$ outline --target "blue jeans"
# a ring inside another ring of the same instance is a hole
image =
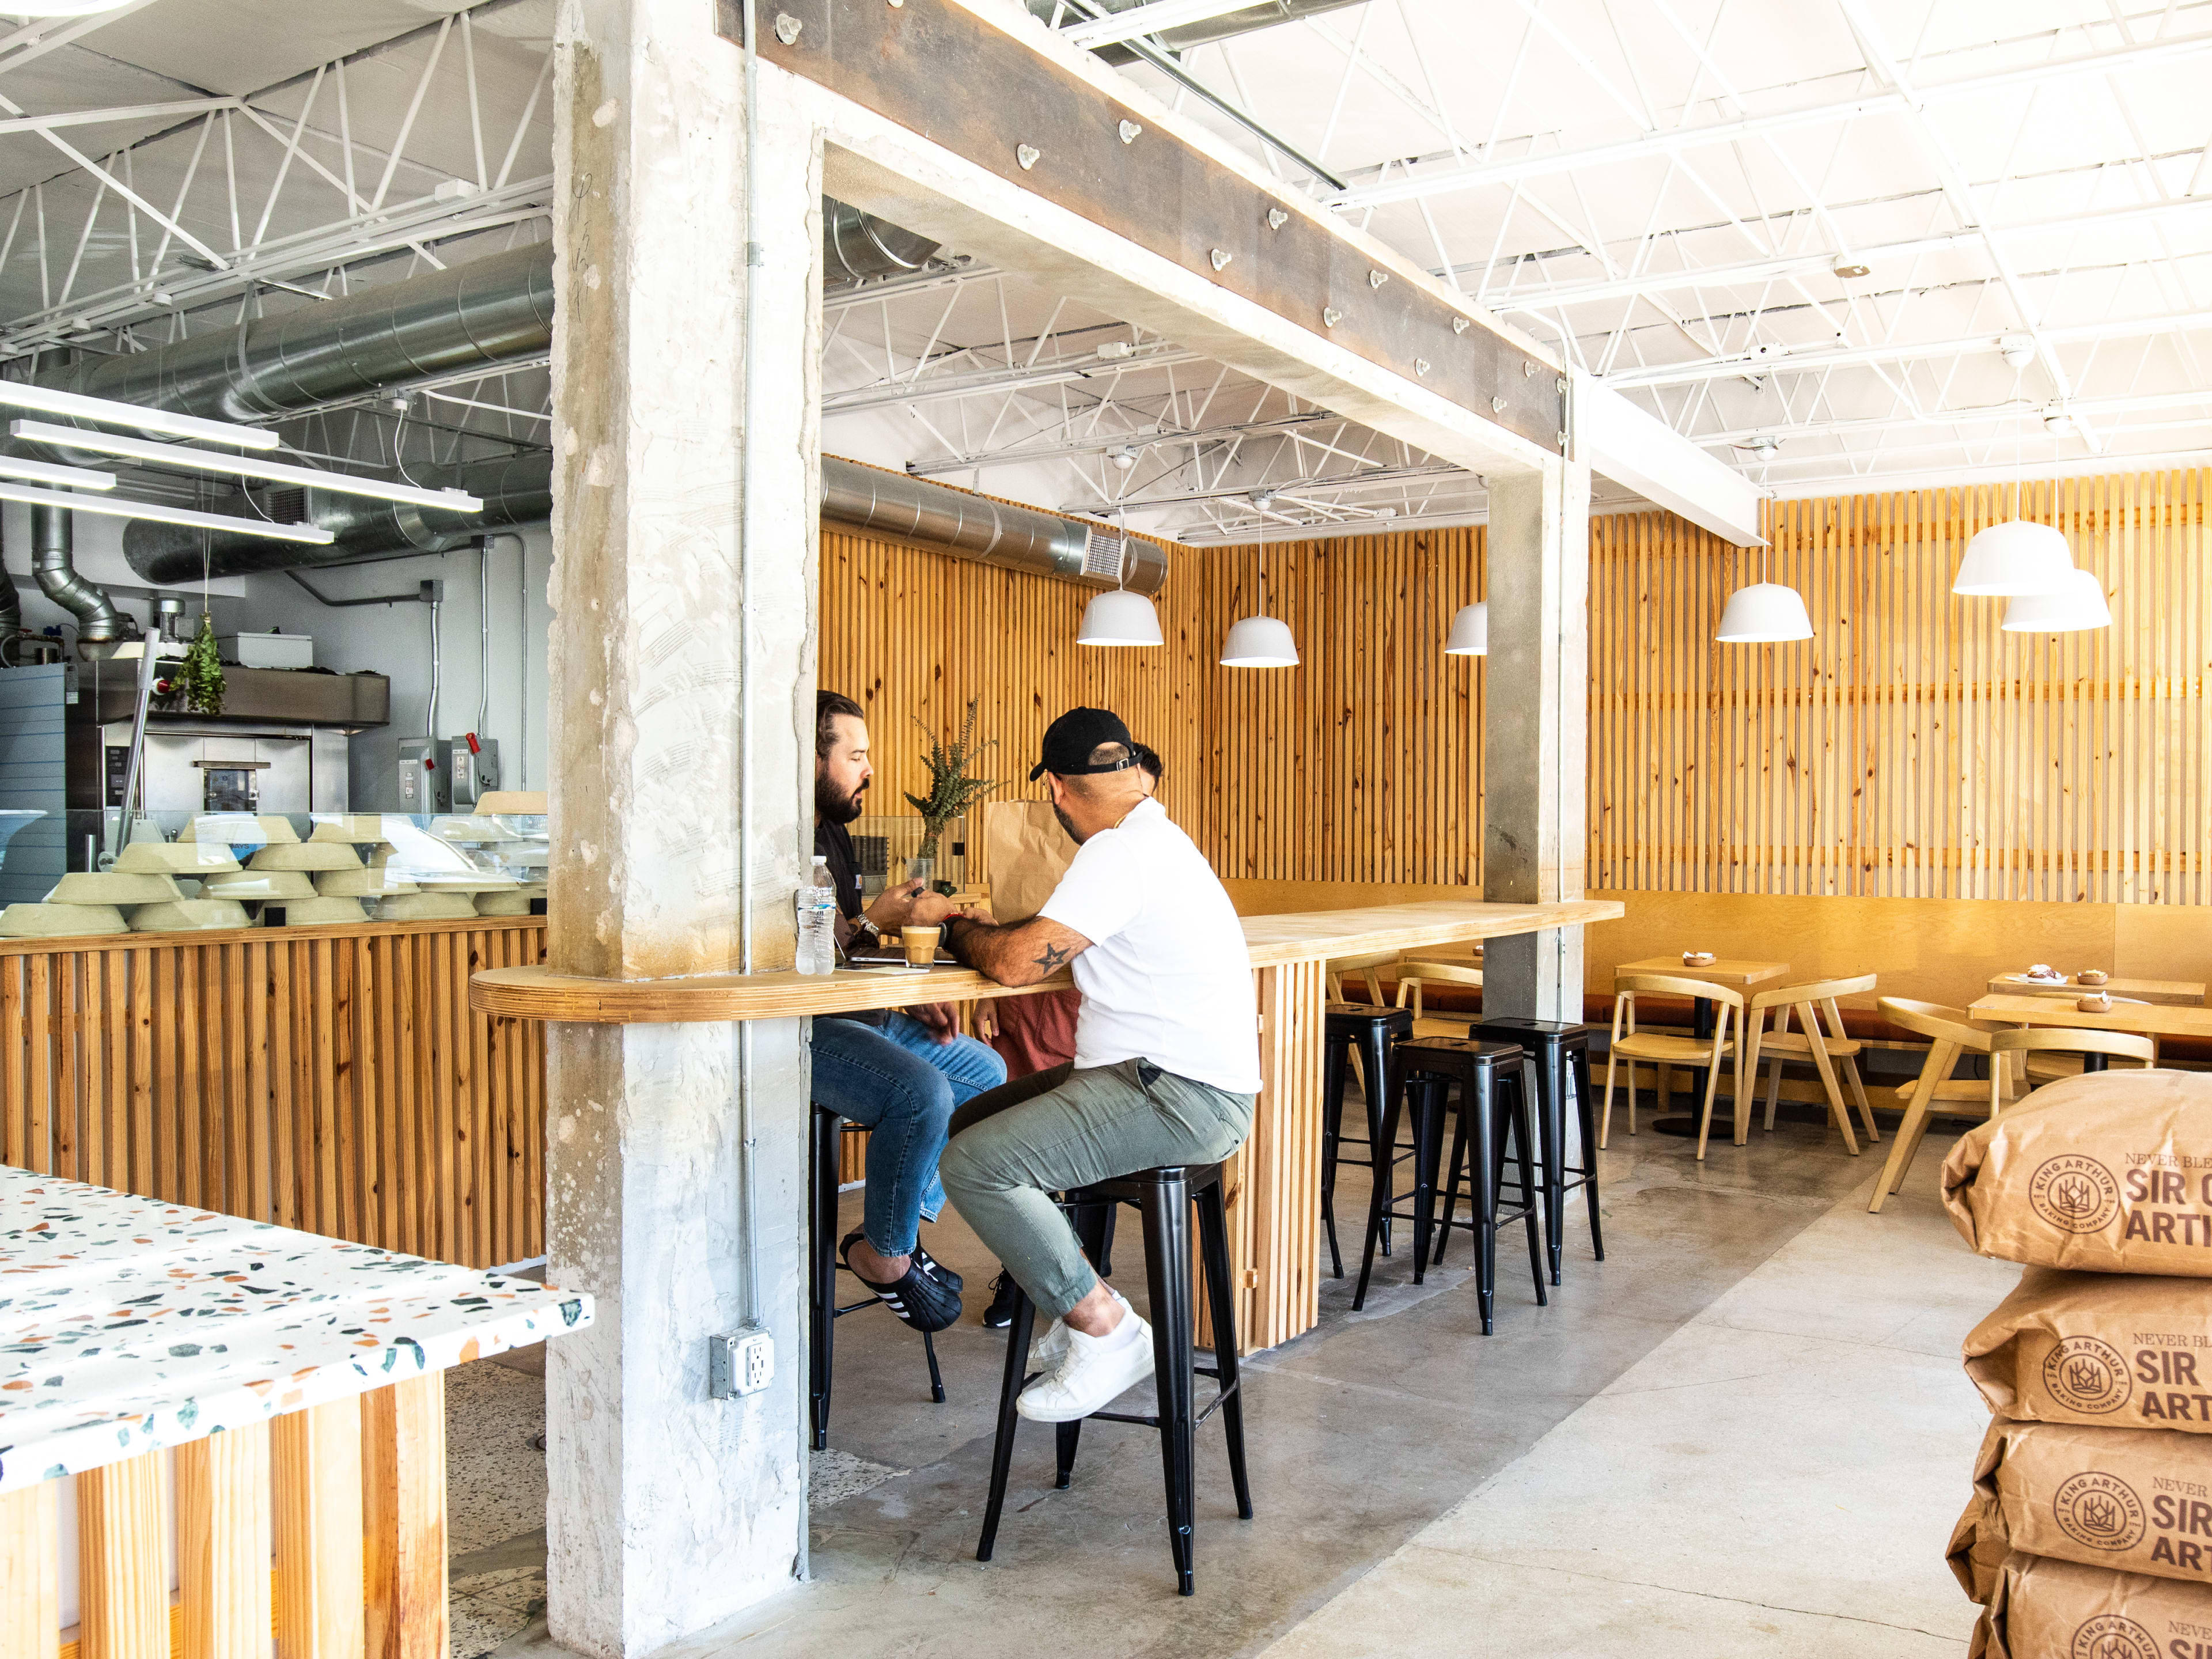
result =
[[[920,1219],[935,1219],[946,1201],[937,1169],[952,1112],[972,1097],[1006,1081],[1005,1063],[991,1048],[973,1038],[961,1036],[940,1044],[928,1028],[904,1012],[893,1012],[879,1027],[828,1018],[813,1021],[813,1100],[872,1131],[866,1157],[866,1172],[863,1231],[872,1248],[884,1257],[908,1255],[915,1246]]]

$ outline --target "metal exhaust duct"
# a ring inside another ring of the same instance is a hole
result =
[[[823,457],[821,516],[825,520],[921,548],[983,563],[1103,586],[1120,585],[1147,596],[1158,592],[1166,579],[1166,556],[1157,544],[1109,533],[1103,527],[835,457]]]
[[[396,389],[427,377],[534,355],[551,343],[553,250],[541,243],[143,354],[79,365],[40,383],[226,421],[262,420],[332,401]],[[214,507],[235,516],[314,524],[332,532],[334,542],[318,547],[135,520],[125,531],[124,552],[133,570],[152,585],[340,564],[398,553],[443,553],[471,543],[485,531],[549,518],[552,501],[552,456],[542,452],[448,466],[411,466],[406,481],[427,487],[457,486],[484,501],[482,513],[448,513],[306,488],[242,489]],[[823,517],[840,525],[1004,568],[1152,594],[1164,582],[1165,558],[1158,546],[1034,508],[999,503],[941,484],[824,456]],[[834,202],[825,204],[825,258],[854,276],[913,269],[935,250],[926,240]],[[41,586],[97,629],[115,614],[106,596],[68,567],[65,529],[58,563],[40,565]]]
[[[143,354],[96,358],[39,377],[40,385],[228,422],[249,422],[544,350],[550,347],[554,301],[551,245],[536,244],[183,341]]]
[[[322,545],[302,544],[231,532],[219,533],[148,520],[132,520],[125,529],[123,553],[134,571],[153,586],[189,585],[202,579],[313,568],[410,552],[440,554],[472,544],[488,530],[541,520],[550,514],[552,456],[542,452],[449,466],[413,466],[406,480],[426,488],[459,488],[483,499],[481,513],[448,512],[317,489],[274,489],[238,492],[215,503],[212,510],[243,517],[264,517],[281,523],[312,523],[333,533],[334,542]],[[397,477],[388,468],[377,476]]]
[[[544,351],[550,346],[554,305],[553,247],[541,242],[251,322],[137,355],[96,358],[39,377],[40,385],[230,422],[249,422]],[[925,264],[938,244],[825,198],[823,236],[826,269],[853,279],[902,273]]]
[[[415,469],[410,476],[416,484],[465,488],[485,501],[483,514],[452,514],[316,490],[244,492],[215,506],[217,511],[315,523],[337,538],[326,546],[312,546],[138,520],[126,527],[123,550],[132,569],[153,586],[187,585],[203,578],[306,569],[410,552],[436,554],[472,544],[486,529],[539,520],[550,516],[552,456],[537,453],[451,468]],[[1123,585],[1138,593],[1156,594],[1166,579],[1166,559],[1158,545],[1036,509],[998,502],[944,485],[883,471],[842,458],[823,456],[822,517],[827,521],[950,556],[1097,586]]]
[[[78,619],[77,648],[80,655],[88,660],[111,658],[121,640],[137,635],[137,626],[121,616],[104,590],[82,578],[73,566],[73,513],[64,509],[33,506],[31,518],[33,576],[43,593]]]
[[[822,201],[825,280],[853,282],[899,275],[922,269],[937,252],[941,244],[826,197]]]

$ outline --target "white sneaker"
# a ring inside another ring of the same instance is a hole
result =
[[[1063,1319],[1055,1319],[1031,1344],[1028,1358],[1028,1368],[1033,1371],[1049,1372],[1059,1365],[1067,1351],[1069,1328]],[[1134,1311],[1126,1298],[1109,1286],[1109,1293],[1127,1316]]]
[[[1025,1389],[1016,1401],[1017,1410],[1025,1419],[1043,1422],[1068,1422],[1089,1416],[1153,1374],[1155,1368],[1152,1329],[1143,1319],[1131,1312],[1108,1338],[1093,1338],[1069,1328],[1066,1349],[1055,1370]],[[1124,1330],[1133,1321],[1133,1332]]]

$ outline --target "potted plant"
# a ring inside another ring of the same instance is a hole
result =
[[[948,824],[964,815],[970,805],[1000,785],[998,781],[971,777],[969,769],[982,754],[996,745],[995,738],[978,748],[972,745],[978,703],[971,699],[957,739],[949,747],[916,715],[915,721],[929,741],[924,761],[931,779],[927,795],[920,797],[908,793],[904,797],[923,819],[924,835],[916,858],[909,863],[908,879],[933,878],[942,834]],[[933,881],[933,889],[946,895],[955,890],[951,882]]]

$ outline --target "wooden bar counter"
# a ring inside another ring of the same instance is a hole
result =
[[[1612,920],[1624,914],[1620,902],[1589,900],[1545,904],[1431,902],[1244,917],[1259,1008],[1263,1085],[1251,1137],[1231,1163],[1229,1212],[1238,1330],[1248,1350],[1272,1347],[1310,1328],[1318,1322],[1322,1034],[1326,963],[1333,958],[1472,941]],[[822,977],[781,972],[636,981],[584,980],[526,966],[477,972],[469,983],[470,1008],[493,1018],[619,1024],[776,1018],[1033,994],[1068,983],[1066,976],[1013,991],[967,969],[848,970]]]

